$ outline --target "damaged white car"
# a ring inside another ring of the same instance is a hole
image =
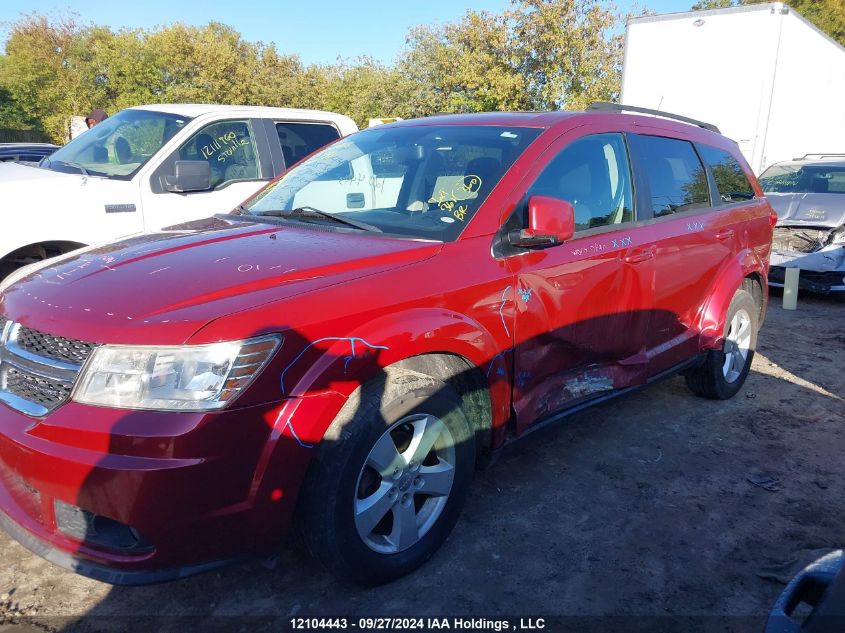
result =
[[[759,180],[763,190],[779,217],[773,236],[769,284],[775,286],[783,286],[786,268],[800,268],[799,288],[820,293],[845,292],[845,154],[812,154],[793,161],[778,163],[765,170]]]

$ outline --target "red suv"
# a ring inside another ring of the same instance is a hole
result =
[[[371,585],[412,571],[435,552],[457,521],[474,471],[507,443],[579,410],[680,372],[695,394],[722,400],[736,394],[747,376],[766,303],[767,273],[774,215],[736,145],[710,126],[668,115],[632,115],[604,103],[584,112],[478,114],[435,117],[373,128],[334,143],[295,166],[234,212],[106,246],[85,249],[15,273],[0,294],[0,522],[17,540],[51,561],[110,583],[138,584],[175,578],[277,547],[295,518],[312,553],[336,575]]]

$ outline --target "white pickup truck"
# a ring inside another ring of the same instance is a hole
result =
[[[4,201],[0,232],[0,279],[19,266],[92,244],[100,243],[231,210],[292,164],[321,147],[358,129],[350,117],[327,112],[254,106],[233,106],[190,104],[142,105],[123,110],[77,137],[36,166],[14,163],[0,163],[0,197]]]

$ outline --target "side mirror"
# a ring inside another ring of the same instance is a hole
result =
[[[553,197],[536,195],[530,197],[528,203],[528,228],[524,229],[511,231],[508,235],[508,240],[511,245],[526,248],[546,248],[560,244],[574,236],[574,209],[569,202]]]
[[[195,191],[203,191],[211,188],[211,171],[209,163],[205,161],[175,161],[174,174],[161,176],[162,186],[166,191],[181,193]]]

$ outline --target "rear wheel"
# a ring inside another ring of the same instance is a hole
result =
[[[727,399],[732,397],[739,391],[748,375],[756,346],[756,342],[760,309],[749,292],[740,288],[734,295],[727,312],[723,347],[721,351],[710,350],[703,365],[688,372],[685,376],[687,386],[698,395],[713,399]]]
[[[446,384],[414,371],[389,370],[386,381],[376,381],[363,387],[356,406],[345,408],[331,426],[313,463],[303,491],[304,538],[312,554],[338,577],[368,585],[381,584],[413,571],[436,551],[455,525],[464,502],[474,467],[474,441],[468,420],[461,409],[461,398]]]

